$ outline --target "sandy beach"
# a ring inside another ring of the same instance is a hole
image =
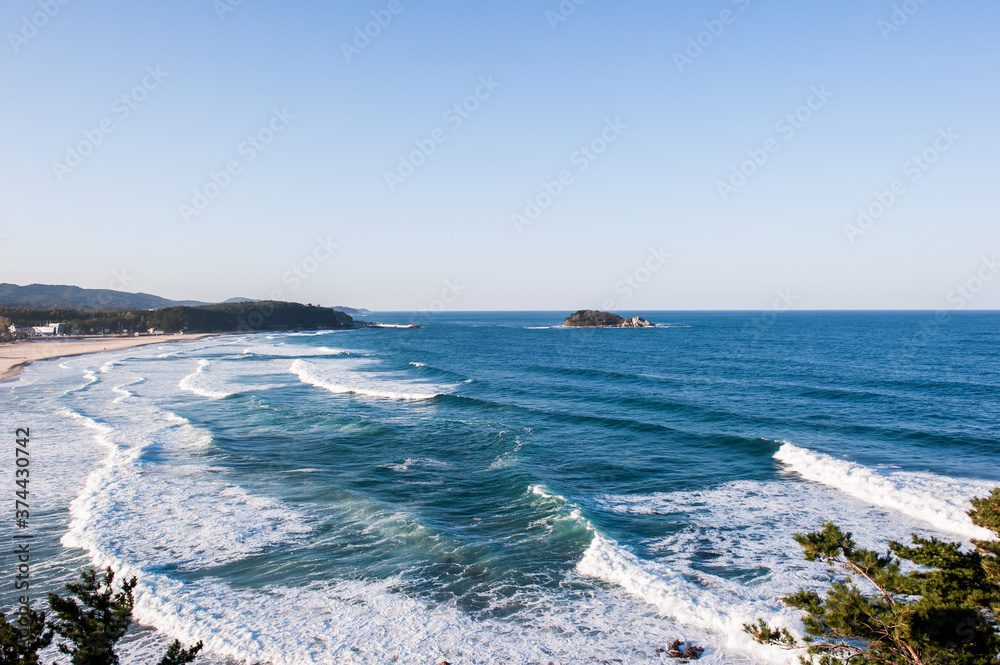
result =
[[[205,334],[185,335],[169,335],[134,337],[80,338],[63,341],[21,341],[16,343],[0,344],[0,381],[11,379],[17,376],[26,366],[35,361],[93,353],[121,350],[142,345],[194,340],[210,336]]]

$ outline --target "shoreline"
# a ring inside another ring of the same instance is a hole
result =
[[[197,340],[218,335],[218,333],[176,335],[137,337],[90,338],[86,340],[78,338],[65,341],[23,341],[0,345],[0,382],[6,383],[16,381],[20,372],[34,362],[95,353],[117,351],[150,344]]]

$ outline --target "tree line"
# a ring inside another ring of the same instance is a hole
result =
[[[106,329],[112,332],[145,332],[150,328],[170,333],[181,332],[245,332],[295,329],[346,328],[353,324],[353,319],[345,313],[325,307],[284,302],[263,301],[261,302],[227,303],[195,307],[181,306],[155,310],[95,311],[56,308],[40,309],[17,307],[0,307],[0,322],[6,322],[3,328],[5,334],[10,324],[21,326],[40,326],[49,323],[65,323],[69,333],[77,329],[81,334],[99,333]]]

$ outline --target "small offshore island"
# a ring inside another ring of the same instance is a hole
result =
[[[614,313],[591,310],[580,310],[566,318],[563,325],[567,327],[590,327],[613,328],[635,328],[654,327],[654,324],[638,316],[626,319]]]

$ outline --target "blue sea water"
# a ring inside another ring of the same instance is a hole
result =
[[[961,541],[983,535],[967,518],[968,501],[1000,482],[1000,319],[997,313],[637,313],[659,324],[651,329],[567,329],[558,327],[565,313],[451,313],[425,316],[420,329],[374,329],[225,336],[37,363],[1,390],[3,431],[31,427],[35,594],[57,589],[86,564],[109,565],[140,580],[136,615],[146,628],[128,636],[124,662],[144,662],[170,639],[206,642],[205,663],[660,663],[669,660],[656,650],[679,638],[703,645],[706,663],[792,663],[794,655],[750,643],[740,626],[759,617],[796,629],[798,618],[777,599],[795,589],[826,585],[825,568],[804,562],[791,536],[833,518],[870,546],[920,533]],[[13,485],[12,441],[0,472]],[[379,314],[379,321],[407,323],[410,315]],[[16,601],[4,583],[3,608]]]

